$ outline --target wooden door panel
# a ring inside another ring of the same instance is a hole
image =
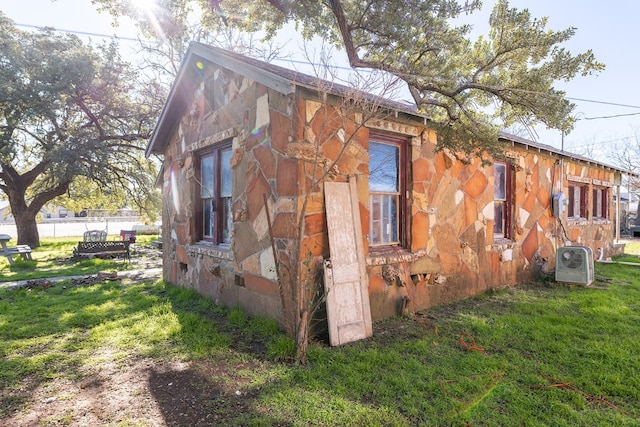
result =
[[[331,345],[338,345],[364,338],[372,335],[371,317],[368,290],[368,279],[365,265],[360,218],[354,180],[347,183],[325,182],[325,196],[330,254],[330,259],[324,265],[326,300],[330,339]]]

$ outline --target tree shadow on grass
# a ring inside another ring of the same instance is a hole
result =
[[[287,426],[291,424],[265,413],[258,413],[253,406],[260,391],[253,389],[246,389],[236,384],[227,384],[220,380],[220,376],[228,376],[225,371],[231,367],[222,367],[211,362],[200,361],[185,368],[173,366],[168,369],[156,367],[149,372],[149,388],[162,413],[167,426],[179,426],[246,425]]]

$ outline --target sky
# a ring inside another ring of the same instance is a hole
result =
[[[579,120],[571,133],[563,137],[559,131],[537,128],[535,135],[527,137],[541,143],[588,156],[605,163],[612,163],[607,156],[637,134],[640,140],[640,86],[636,82],[640,67],[637,45],[640,41],[640,26],[637,21],[640,11],[640,0],[612,0],[605,2],[598,0],[510,0],[510,5],[519,9],[528,8],[534,17],[549,17],[548,28],[555,30],[576,27],[576,35],[565,45],[574,55],[592,49],[597,59],[606,64],[606,70],[597,76],[579,77],[568,83],[558,83],[557,87],[565,91],[569,99],[577,105],[575,111]],[[90,34],[93,40],[103,40],[95,34],[116,35],[124,40],[137,38],[135,28],[131,22],[121,20],[119,29],[111,26],[112,18],[105,14],[99,14],[89,0],[0,0],[0,10],[24,30],[33,27],[49,26],[59,29]],[[494,1],[485,0],[483,11],[476,17],[475,29],[477,33],[486,32],[488,17]],[[284,47],[295,51],[302,44],[289,28],[281,39],[288,41]],[[339,65],[349,66],[337,53],[333,60]],[[276,63],[283,66],[288,63]]]

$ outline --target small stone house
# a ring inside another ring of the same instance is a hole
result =
[[[353,182],[363,257],[356,267],[365,272],[368,308],[373,321],[396,315],[403,310],[420,310],[479,294],[489,289],[512,286],[553,270],[556,248],[567,245],[589,245],[597,257],[609,257],[616,252],[614,193],[619,192],[622,170],[512,135],[502,134],[505,157],[485,165],[478,159],[436,149],[436,135],[427,117],[416,113],[408,104],[388,101],[284,68],[194,42],[185,57],[147,149],[147,155],[162,155],[163,232],[163,279],[176,285],[192,288],[222,304],[241,307],[253,314],[275,317],[286,325],[288,297],[279,286],[285,276],[295,274],[293,282],[303,281],[318,273],[323,260],[331,259],[324,189],[326,182]]]

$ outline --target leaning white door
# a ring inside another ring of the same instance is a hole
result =
[[[372,336],[372,327],[368,288],[368,277],[366,273],[359,208],[355,178],[348,183],[325,182],[324,186],[330,255],[330,259],[325,262],[325,287],[330,343],[335,346]]]

